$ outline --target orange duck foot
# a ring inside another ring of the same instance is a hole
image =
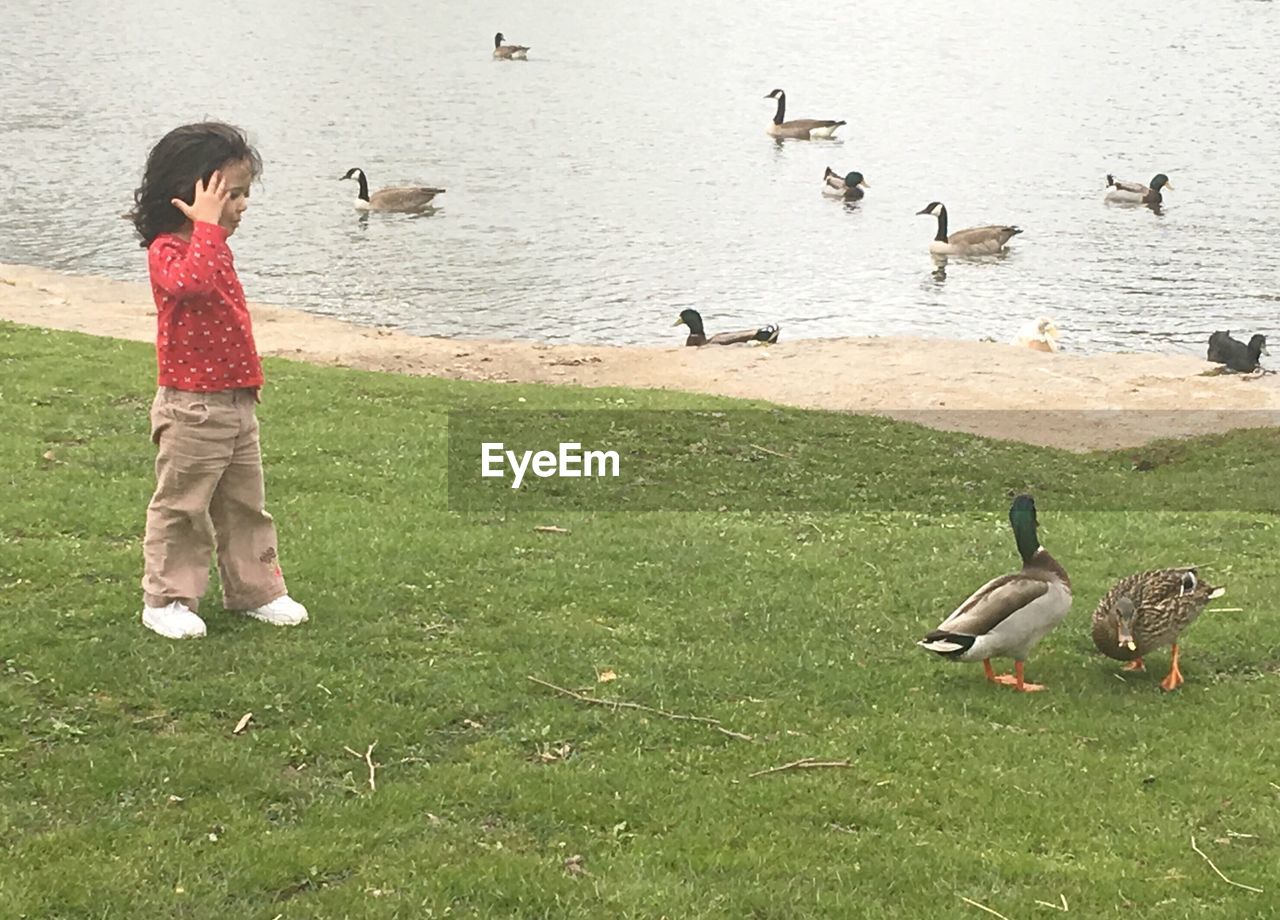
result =
[[[1168,675],[1161,681],[1160,685],[1163,690],[1167,692],[1175,690],[1181,686],[1184,682],[1184,678],[1179,667],[1179,650],[1177,644],[1173,644],[1172,649],[1171,667]]]
[[[1127,663],[1122,669],[1123,671],[1130,672],[1145,672],[1145,665],[1142,658],[1137,658]]]
[[[1044,690],[1046,686],[1026,682],[1024,676],[1024,665],[1022,661],[1015,661],[1015,675],[999,675],[992,678],[995,682],[1005,685],[1013,686],[1018,692],[1036,692]]]

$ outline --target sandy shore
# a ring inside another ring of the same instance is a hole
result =
[[[939,428],[1074,450],[1136,446],[1156,438],[1196,435],[1240,427],[1280,426],[1280,374],[1254,378],[1201,375],[1215,365],[1187,356],[1144,354],[1073,355],[1046,354],[1006,344],[894,337],[788,340],[771,347],[618,347],[422,337],[357,325],[276,306],[251,304],[260,352],[325,365],[460,379],[668,389],[759,399],[785,405],[887,415]],[[0,320],[148,342],[154,339],[154,306],[147,285],[57,273],[27,266],[0,264]]]

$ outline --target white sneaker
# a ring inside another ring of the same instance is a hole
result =
[[[206,636],[206,626],[203,620],[179,600],[161,607],[144,606],[142,617],[142,624],[163,637],[174,639],[198,638]]]
[[[291,626],[298,625],[307,621],[309,617],[305,607],[285,595],[255,609],[244,611],[246,615],[277,626]]]

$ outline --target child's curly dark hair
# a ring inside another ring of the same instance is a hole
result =
[[[159,235],[180,229],[188,220],[171,202],[177,197],[190,205],[194,199],[194,186],[197,178],[207,182],[213,172],[231,162],[246,161],[256,179],[262,170],[262,160],[241,129],[221,122],[204,122],[178,127],[166,134],[150,151],[141,184],[134,192],[135,206],[128,215],[141,239],[140,245],[145,248]]]

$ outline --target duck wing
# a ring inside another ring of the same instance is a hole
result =
[[[403,187],[390,187],[382,189],[370,196],[370,204],[379,209],[412,211],[423,209],[430,205],[434,198],[447,190],[442,188],[407,186]]]
[[[1002,245],[1019,233],[1023,232],[1019,227],[1010,225],[990,225],[957,231],[948,235],[948,242],[953,245],[960,246],[975,246],[986,243],[997,242]]]
[[[776,342],[780,329],[776,326],[771,324],[757,328],[733,332],[719,333],[707,338],[706,344],[713,345],[728,345],[754,341],[761,341],[769,343]]]
[[[1140,195],[1147,195],[1151,190],[1145,183],[1114,179],[1109,184],[1119,190],[1129,192]]]
[[[925,637],[924,642],[933,642],[953,636],[976,637],[988,634],[1006,620],[1048,593],[1049,585],[1047,581],[1028,577],[1021,572],[994,578],[976,591],[949,615],[938,628]]]

